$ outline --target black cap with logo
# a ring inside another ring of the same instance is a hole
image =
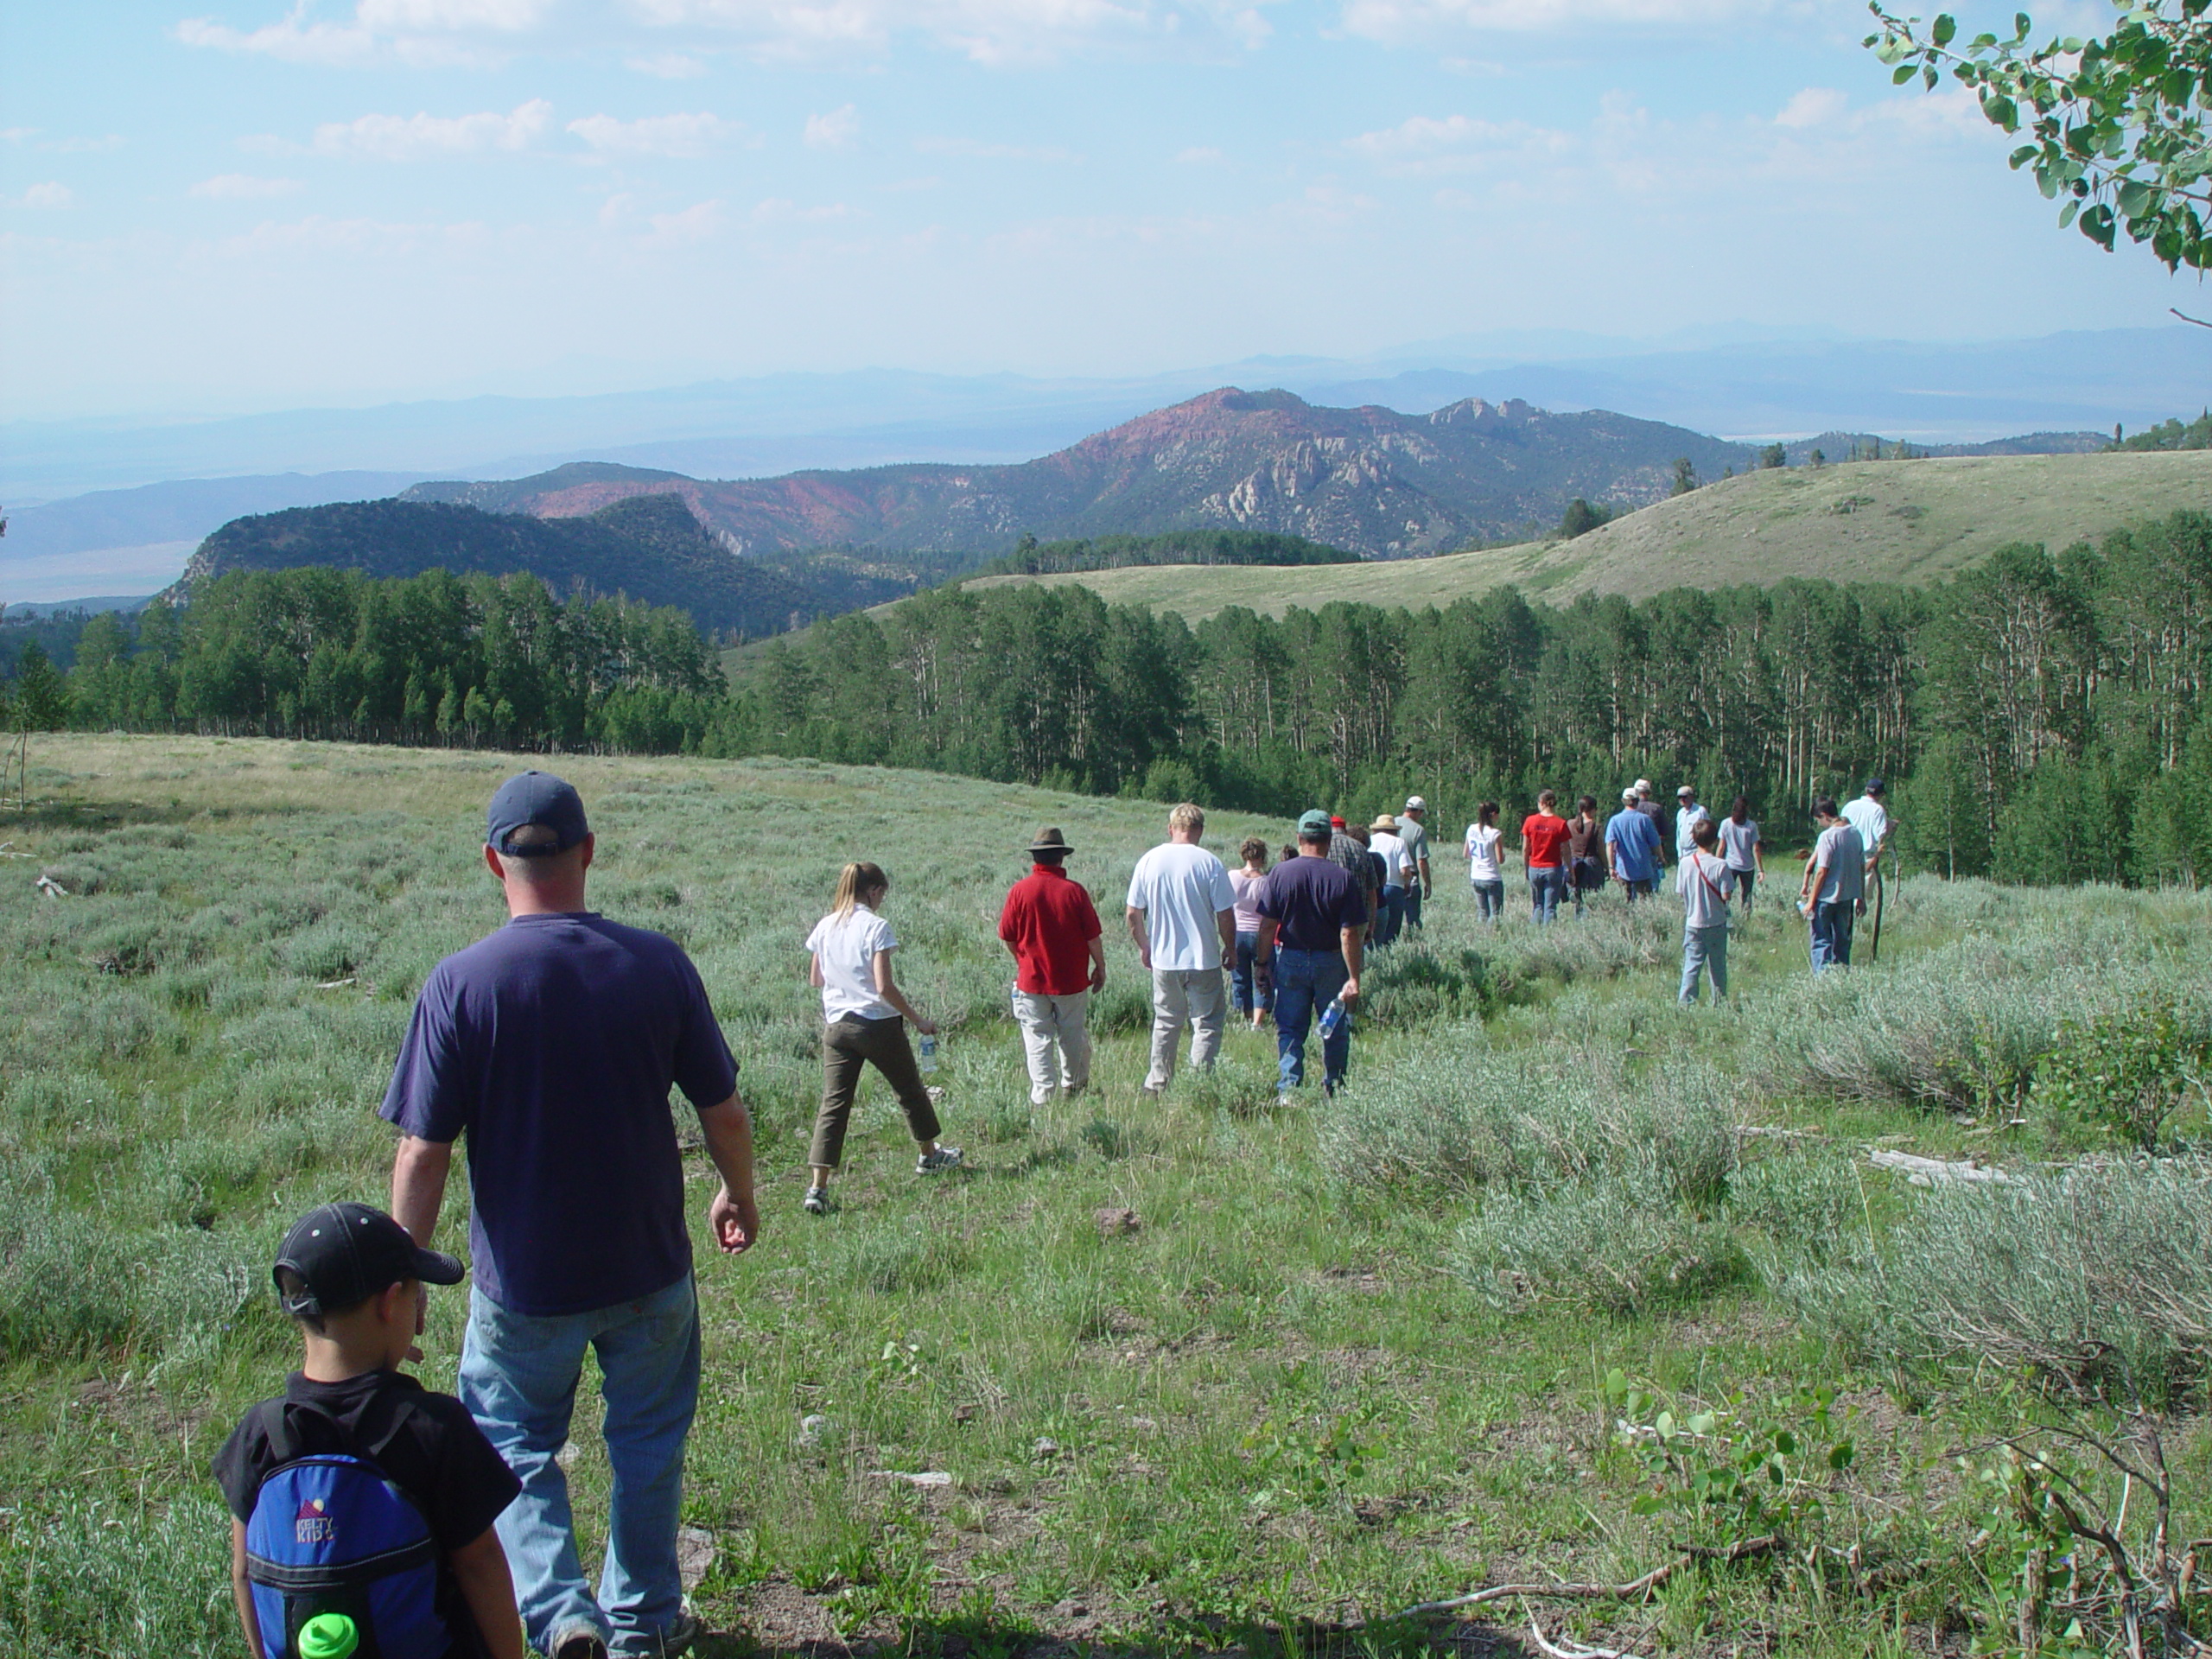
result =
[[[356,1306],[392,1285],[411,1280],[447,1286],[461,1283],[466,1269],[455,1257],[421,1248],[392,1217],[368,1205],[348,1201],[322,1205],[302,1217],[288,1232],[273,1268],[280,1302],[289,1315],[318,1317]],[[287,1294],[282,1273],[288,1268],[302,1284],[297,1294]]]

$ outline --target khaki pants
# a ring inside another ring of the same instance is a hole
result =
[[[1033,1104],[1044,1104],[1064,1085],[1071,1095],[1088,1086],[1092,1050],[1086,1023],[1089,991],[1058,996],[1015,991],[1013,1006],[1021,1033]]]
[[[912,1138],[921,1146],[935,1140],[941,1128],[906,1035],[905,1020],[898,1015],[873,1020],[847,1014],[826,1027],[823,1041],[824,1085],[809,1159],[810,1165],[833,1169],[839,1166],[849,1116],[865,1065],[874,1065],[893,1090]]]
[[[1154,1091],[1164,1090],[1173,1079],[1176,1065],[1178,1039],[1185,1026],[1192,1027],[1191,1065],[1199,1071],[1211,1071],[1224,1031],[1225,1000],[1222,970],[1218,968],[1208,970],[1154,970],[1154,1016],[1149,1067],[1144,1087]]]

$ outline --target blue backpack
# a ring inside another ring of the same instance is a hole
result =
[[[334,1419],[313,1407],[274,1399],[260,1407],[261,1426],[275,1463],[261,1483],[246,1529],[246,1567],[266,1659],[296,1659],[301,1627],[321,1613],[342,1613],[353,1618],[359,1640],[355,1659],[442,1659],[454,1648],[454,1635],[437,1611],[438,1548],[417,1503],[385,1475],[378,1459],[406,1426],[411,1408],[398,1401],[389,1426],[373,1446],[341,1452],[304,1452],[286,1420],[288,1409],[311,1412],[331,1427],[317,1442],[351,1445],[350,1438]]]

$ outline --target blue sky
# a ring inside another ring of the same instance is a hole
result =
[[[580,393],[780,371],[865,367],[1122,376],[1270,353],[1368,356],[1416,342],[1560,328],[1633,340],[1783,329],[1944,340],[2155,323],[2207,302],[2139,251],[2107,257],[2066,232],[1961,98],[1897,92],[1859,42],[1867,18],[1852,0],[103,0],[98,5],[9,6],[0,22],[1,416],[29,419],[263,409],[482,392]]]

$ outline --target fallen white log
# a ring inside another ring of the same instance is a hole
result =
[[[2015,1179],[2002,1170],[1967,1162],[1945,1161],[1878,1147],[1869,1152],[1870,1161],[1874,1166],[1905,1171],[1911,1185],[1925,1186],[1978,1183],[2010,1184]]]

